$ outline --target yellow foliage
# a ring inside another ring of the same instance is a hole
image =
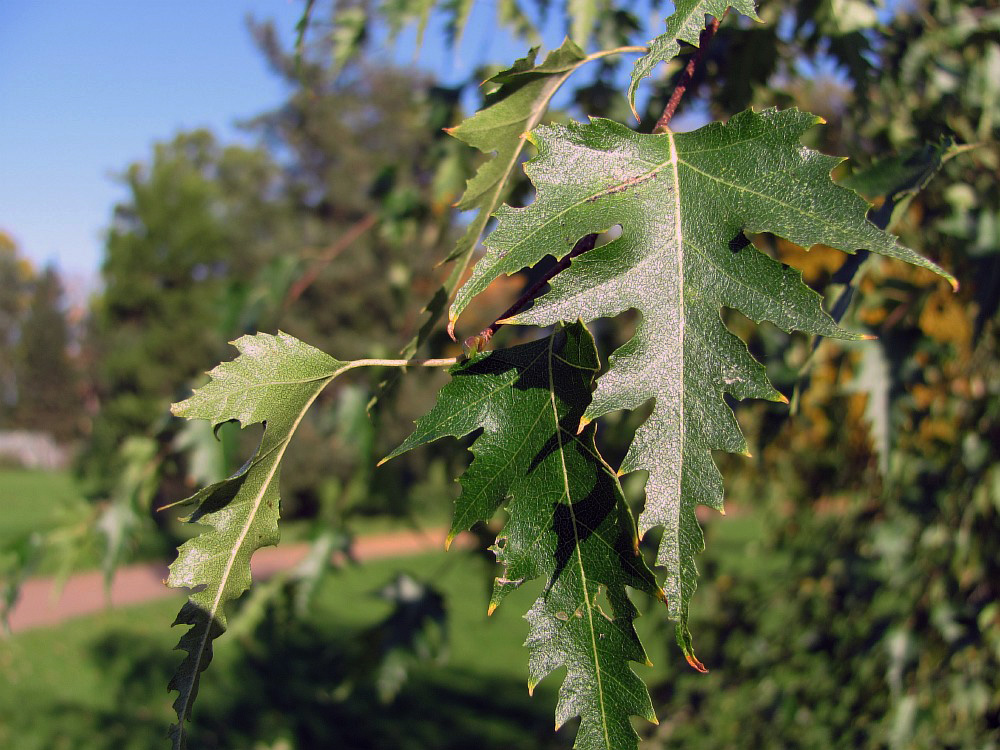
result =
[[[960,357],[968,353],[972,335],[972,322],[970,318],[967,301],[952,293],[949,289],[938,286],[931,295],[922,308],[919,319],[919,326],[924,333],[938,342],[952,344]]]
[[[824,245],[817,245],[808,250],[781,238],[777,238],[778,259],[783,262],[801,271],[806,283],[816,283],[826,276],[833,273],[843,264],[845,256],[841,251]]]

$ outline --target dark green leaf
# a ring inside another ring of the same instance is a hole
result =
[[[452,380],[441,392],[437,404],[390,458],[417,446],[445,436],[461,437],[483,429],[471,448],[475,458],[463,477],[451,537],[480,521],[490,520],[502,505],[510,516],[493,549],[506,570],[495,582],[490,611],[510,592],[532,578],[544,578],[546,587],[529,612],[530,688],[559,666],[568,668],[556,713],[557,727],[578,714],[582,717],[576,747],[617,749],[637,746],[629,715],[656,721],[647,691],[628,663],[647,659],[632,625],[637,612],[625,590],[630,587],[663,597],[639,553],[635,525],[614,473],[600,457],[594,443],[595,425],[576,430],[590,397],[593,376],[600,367],[592,337],[579,322],[544,340],[475,357],[452,369]]]
[[[935,265],[902,246],[865,219],[866,205],[856,194],[832,183],[829,172],[840,160],[804,148],[798,139],[818,119],[804,112],[769,110],[759,114],[749,111],[688,134],[641,135],[608,120],[536,129],[534,136],[540,155],[526,166],[537,191],[536,201],[525,209],[501,208],[498,227],[487,240],[488,251],[456,298],[450,315],[453,322],[471,299],[500,274],[512,274],[550,254],[562,256],[583,236],[621,225],[621,237],[578,258],[551,282],[551,291],[509,322],[542,325],[559,321],[613,316],[632,307],[643,314],[634,337],[611,357],[609,370],[601,377],[583,422],[655,399],[653,413],[639,429],[620,472],[649,471],[646,507],[640,518],[640,531],[665,527],[657,562],[667,568],[665,587],[670,614],[678,620],[678,640],[692,664],[697,665],[686,623],[690,598],[696,586],[694,555],[704,547],[694,509],[700,503],[722,511],[722,482],[711,451],[746,452],[745,442],[723,395],[784,400],[768,383],[764,370],[721,322],[720,307],[733,307],[755,321],[769,320],[783,329],[849,338],[821,309],[819,296],[805,286],[799,273],[776,262],[742,240],[744,232],[773,232],[807,248],[821,241],[851,254],[860,247],[943,273]]]

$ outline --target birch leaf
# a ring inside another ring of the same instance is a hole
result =
[[[701,31],[706,27],[705,20],[707,14],[719,18],[731,7],[754,20],[760,20],[756,14],[754,0],[676,0],[675,11],[667,20],[667,31],[649,42],[649,51],[634,64],[627,96],[633,114],[639,119],[635,107],[635,97],[640,81],[650,75],[657,64],[671,60],[680,53],[680,41],[695,46],[699,45]]]
[[[280,462],[292,436],[306,411],[322,390],[335,376],[352,367],[352,363],[340,362],[286,334],[271,335],[262,333],[233,341],[241,354],[235,360],[221,364],[209,373],[213,379],[186,400],[172,406],[173,414],[190,419],[203,419],[217,425],[236,419],[242,427],[263,422],[265,431],[256,454],[233,476],[204,488],[184,502],[196,505],[187,521],[211,528],[183,544],[170,568],[167,585],[193,589],[174,623],[192,626],[181,638],[177,648],[188,653],[167,687],[178,692],[174,705],[179,720],[170,730],[175,750],[186,747],[186,726],[197,693],[200,675],[212,660],[212,642],[226,630],[225,605],[241,596],[251,585],[250,558],[258,548],[278,544]]]
[[[628,717],[634,714],[655,722],[649,695],[628,662],[648,662],[632,624],[637,612],[626,592],[627,586],[663,598],[639,552],[635,524],[613,470],[599,456],[594,442],[595,424],[577,432],[599,366],[593,338],[579,322],[545,339],[505,350],[476,355],[451,371],[452,381],[442,389],[434,410],[417,422],[415,431],[389,458],[444,436],[460,437],[482,429],[472,448],[474,459],[461,479],[462,487],[449,540],[478,521],[489,521],[502,506],[510,517],[492,549],[505,570],[495,582],[490,607],[491,613],[507,594],[529,580],[542,577],[546,584],[528,613],[529,689],[556,668],[567,668],[556,711],[556,727],[575,716],[582,716],[575,746],[587,750],[636,748],[638,739]]]
[[[799,137],[819,119],[802,111],[762,112],[745,111],[724,124],[714,123],[692,133],[644,135],[608,120],[535,129],[533,137],[540,154],[525,167],[536,188],[536,201],[524,209],[502,207],[486,253],[457,297],[449,316],[454,322],[469,301],[500,274],[513,274],[550,254],[564,256],[582,236],[621,225],[621,237],[578,258],[551,282],[551,291],[508,322],[539,325],[580,318],[586,321],[636,308],[643,317],[632,339],[611,356],[608,370],[600,379],[583,423],[615,410],[635,408],[653,398],[654,410],[637,432],[619,473],[647,471],[646,506],[639,520],[640,534],[658,525],[664,529],[657,562],[665,568],[669,615],[678,621],[677,638],[690,663],[699,668],[687,626],[689,603],[697,582],[694,555],[703,549],[703,537],[694,512],[699,503],[722,511],[722,482],[711,451],[746,452],[746,444],[723,395],[785,400],[767,381],[764,369],[722,322],[719,309],[730,306],[756,321],[768,320],[783,329],[842,338],[859,338],[840,329],[820,307],[820,297],[803,284],[800,274],[763,254],[745,239],[744,232],[770,231],[806,248],[821,242],[852,254],[860,247],[948,275],[866,220],[867,205],[858,195],[831,182],[830,170],[841,161],[803,147]]]
[[[586,61],[586,56],[576,44],[567,38],[561,47],[551,52],[541,64],[535,64],[538,47],[531,49],[527,56],[516,61],[512,67],[497,74],[485,82],[500,86],[488,99],[484,108],[447,132],[467,144],[494,156],[481,165],[474,176],[468,181],[465,192],[456,205],[459,210],[479,210],[447,260],[459,258],[472,251],[478,243],[492,213],[503,201],[509,187],[509,178],[518,164],[526,142],[527,133],[540,123],[554,94],[573,71]]]

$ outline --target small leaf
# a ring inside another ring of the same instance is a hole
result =
[[[635,97],[640,81],[649,76],[657,64],[671,60],[679,54],[680,50],[679,40],[698,47],[701,32],[705,27],[705,16],[709,15],[719,18],[731,7],[754,20],[760,20],[756,14],[754,0],[677,0],[674,13],[667,19],[667,31],[649,42],[649,52],[638,60],[634,65],[627,96],[633,114],[639,119],[635,107]]]
[[[447,132],[467,144],[495,156],[483,164],[468,182],[465,192],[455,207],[461,210],[480,210],[447,260],[453,260],[468,254],[475,248],[493,212],[505,197],[510,176],[518,165],[526,140],[526,133],[541,122],[552,97],[569,75],[586,60],[583,50],[567,38],[560,47],[549,54],[541,64],[535,66],[536,48],[531,49],[527,56],[516,61],[512,67],[493,76],[487,83],[500,84],[500,88],[488,98],[486,107]]]
[[[703,537],[694,512],[699,503],[722,511],[722,481],[711,451],[746,452],[746,444],[723,395],[786,400],[769,385],[763,368],[721,321],[720,307],[734,308],[755,321],[769,320],[781,328],[843,338],[859,338],[840,329],[820,307],[820,297],[803,284],[800,274],[738,240],[744,232],[772,232],[806,248],[821,242],[853,254],[860,247],[948,275],[865,220],[865,201],[830,180],[830,170],[841,161],[804,148],[798,139],[818,118],[803,112],[769,110],[759,114],[750,111],[686,134],[642,135],[609,120],[539,128],[533,134],[540,154],[525,167],[536,188],[536,201],[524,209],[500,208],[497,227],[487,240],[487,252],[457,296],[450,315],[454,321],[470,300],[500,274],[513,274],[550,254],[562,257],[583,236],[621,225],[621,237],[580,257],[551,281],[551,291],[509,322],[540,325],[581,318],[586,321],[635,309],[643,315],[634,337],[612,355],[584,417],[586,422],[615,410],[633,409],[654,398],[654,410],[637,432],[620,472],[649,471],[646,506],[640,517],[640,531],[665,527],[657,561],[667,569],[665,585],[670,616],[678,620],[677,640],[691,663],[697,667],[687,626],[689,602],[697,583],[694,555],[703,549]]]
[[[435,409],[418,421],[414,432],[389,458],[444,436],[460,437],[482,428],[471,449],[475,459],[461,479],[462,489],[450,538],[478,522],[489,520],[503,504],[510,518],[492,549],[506,570],[495,582],[489,611],[527,580],[543,577],[546,586],[528,613],[531,688],[559,666],[568,668],[556,712],[557,727],[576,715],[583,717],[575,747],[621,750],[638,744],[628,716],[635,715],[656,721],[644,684],[630,668],[629,661],[647,662],[632,623],[637,613],[626,592],[626,586],[663,598],[639,553],[635,525],[616,476],[596,451],[594,424],[578,433],[577,426],[590,398],[592,380],[599,366],[593,338],[579,322],[546,339],[505,350],[477,355],[451,370],[452,381],[442,389]]]
[[[170,729],[175,750],[186,747],[185,721],[189,720],[201,673],[212,660],[212,641],[226,629],[225,605],[243,594],[251,584],[250,559],[255,550],[278,542],[279,497],[278,492],[280,461],[298,424],[318,394],[335,377],[353,365],[340,362],[280,331],[277,336],[260,333],[233,342],[242,355],[211,370],[212,380],[186,400],[171,407],[175,416],[209,420],[214,426],[235,419],[243,426],[264,422],[264,434],[255,456],[231,477],[204,488],[186,501],[196,506],[188,521],[212,528],[184,543],[170,569],[168,586],[195,589],[173,623],[193,626],[181,638],[177,648],[189,652],[168,685],[179,693],[174,705],[179,722]]]

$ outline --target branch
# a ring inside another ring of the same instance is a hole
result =
[[[334,243],[328,247],[290,288],[283,303],[283,308],[287,309],[315,282],[321,272],[340,254],[361,236],[375,225],[378,217],[373,213],[369,213],[353,225]]]
[[[482,351],[499,328],[504,325],[504,321],[522,310],[538,296],[549,281],[558,274],[570,266],[572,259],[594,248],[598,234],[588,234],[579,240],[570,252],[560,260],[544,275],[523,293],[496,321],[476,335],[468,337],[464,342],[464,346],[467,351]],[[448,333],[454,334],[451,329]]]
[[[720,26],[720,19],[714,17],[700,35],[698,48],[690,58],[662,114],[653,129],[653,133],[661,133],[669,131],[668,125],[676,111],[682,98],[692,81],[696,69],[703,59],[708,46]],[[725,17],[728,10],[722,15]]]

